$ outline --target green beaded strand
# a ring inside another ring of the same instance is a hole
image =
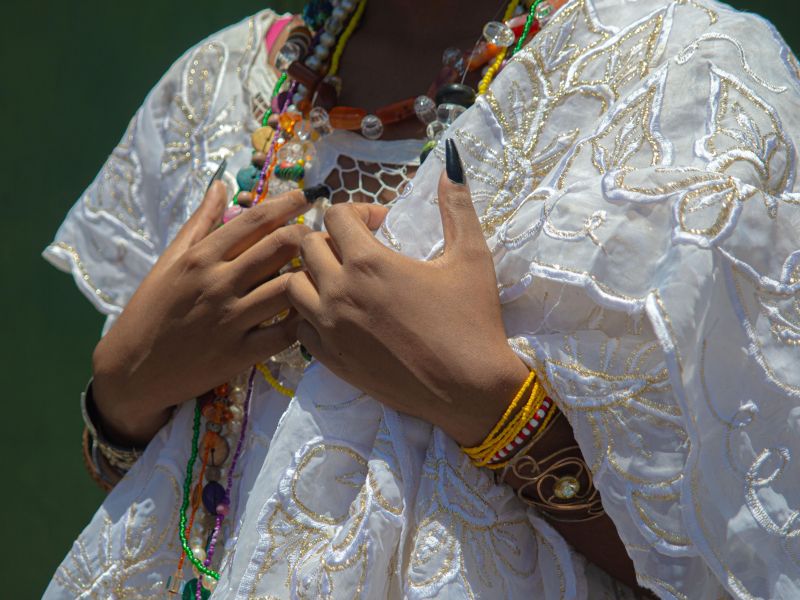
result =
[[[288,74],[285,72],[283,72],[276,83],[273,89],[270,100],[274,99],[280,92],[281,88],[288,78]],[[270,102],[270,106],[266,110],[262,119],[262,126],[268,126],[268,121],[272,114],[272,102]]]
[[[182,548],[190,562],[196,567],[199,572],[216,580],[220,579],[219,573],[203,565],[202,561],[198,560],[194,555],[186,537],[186,533],[187,519],[186,514],[191,493],[192,476],[199,449],[199,440],[201,416],[201,411],[200,402],[196,401],[194,416],[192,444],[190,457],[186,469],[186,476],[184,482],[184,496],[180,511],[179,530],[179,536]]]
[[[542,0],[535,0],[531,6],[522,32],[518,40],[516,45],[511,54],[512,57],[521,49],[524,42],[527,37],[533,22],[535,16],[535,12]]]
[[[278,179],[294,181],[296,182],[303,178],[305,173],[303,165],[294,165],[289,167],[277,167],[272,171]]]

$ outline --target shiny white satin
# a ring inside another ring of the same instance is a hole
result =
[[[800,129],[800,80],[797,62],[769,24],[712,1],[574,0],[568,3],[449,132],[461,147],[468,180],[495,262],[507,331],[515,351],[542,375],[569,419],[611,516],[637,568],[640,582],[663,598],[800,597],[798,489],[800,358],[800,214],[794,139]],[[472,467],[451,440],[428,425],[380,406],[315,364],[307,370],[291,403],[260,384],[227,530],[223,574],[213,598],[600,597],[623,593],[572,553],[558,534],[487,474]],[[114,317],[198,202],[211,171],[226,157],[233,173],[250,160],[246,133],[256,126],[251,109],[275,78],[263,65],[260,40],[274,15],[266,12],[213,36],[186,54],[153,90],[98,178],[71,211],[45,256],[74,277],[99,309]],[[53,578],[45,598],[160,598],[177,561],[177,509],[190,436],[191,405],[185,405],[151,443],[143,458],[107,498]],[[423,259],[441,251],[441,227],[434,196],[443,154],[438,148],[393,207],[379,237],[398,251]],[[418,144],[372,142],[338,132],[322,150],[317,182],[341,153],[392,164],[412,163]]]

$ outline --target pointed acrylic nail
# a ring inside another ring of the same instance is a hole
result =
[[[446,173],[451,182],[463,185],[465,182],[463,168],[459,154],[455,143],[452,138],[447,138],[445,146],[445,153]]]
[[[318,199],[324,197],[330,198],[331,192],[327,185],[321,184],[304,189],[303,192],[308,203],[313,203]]]
[[[223,160],[209,182],[208,187],[207,185],[206,194],[211,187],[214,182],[222,178],[226,170],[227,166],[227,160],[223,158]]]

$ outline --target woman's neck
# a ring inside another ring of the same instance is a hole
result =
[[[495,0],[433,0],[411,2],[407,0],[373,0],[367,6],[361,25],[348,44],[343,56],[339,73],[344,81],[340,104],[362,107],[370,111],[394,102],[425,93],[441,68],[443,51],[449,47],[455,47],[468,52],[480,38],[483,26],[488,21],[501,18],[506,5]],[[405,124],[400,130],[387,132],[389,138],[408,137],[419,137],[424,133],[418,122]]]

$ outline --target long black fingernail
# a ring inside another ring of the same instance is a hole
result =
[[[330,197],[331,193],[330,188],[324,184],[320,184],[315,186],[310,187],[303,190],[307,202],[312,203],[318,199],[324,197]]]
[[[449,179],[454,183],[463,185],[465,182],[463,168],[456,144],[452,138],[447,138],[445,146],[445,154],[446,172]]]
[[[222,178],[226,170],[227,166],[227,160],[223,158],[223,160],[209,182],[206,189],[206,193],[209,191],[214,182]]]

